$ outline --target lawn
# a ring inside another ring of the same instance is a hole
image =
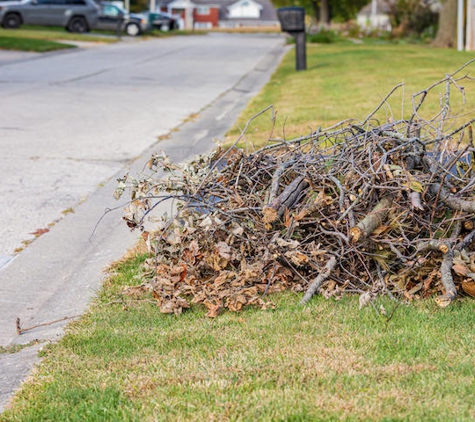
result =
[[[112,43],[117,42],[116,32],[104,30],[94,30],[86,34],[79,34],[67,32],[63,27],[50,27],[26,25],[20,28],[22,29],[10,30],[0,28],[0,50],[11,50],[36,52],[40,53],[76,47],[73,42],[79,42]],[[165,32],[154,30],[137,38],[142,39],[147,39],[150,37],[168,37],[176,35],[186,35],[205,34],[205,32],[185,31],[175,31]]]
[[[47,27],[25,26],[20,29],[14,30],[9,30],[0,28],[0,50],[9,50],[24,51],[39,52],[39,53],[76,47],[72,43],[68,44],[68,41],[99,42],[103,43],[116,42],[116,38],[108,38],[104,37],[99,34],[75,34],[67,32],[64,28],[56,27]]]
[[[235,127],[230,133],[229,141],[234,140],[249,118],[270,105],[274,105],[275,122],[269,112],[254,120],[246,133],[247,141],[258,146],[270,138],[290,139],[309,134],[320,127],[324,129],[346,119],[355,119],[362,121],[385,97],[396,85],[403,84],[390,98],[377,117],[383,121],[391,118],[395,120],[408,116],[412,109],[411,96],[430,86],[444,77],[446,73],[452,73],[473,58],[473,53],[436,49],[421,45],[400,45],[388,43],[355,44],[348,42],[332,44],[307,44],[307,71],[295,72],[295,58],[293,51],[287,55],[263,91],[253,100],[242,114]],[[462,105],[463,96],[454,92],[451,99],[452,114],[457,115],[475,109],[475,86],[465,86],[467,103]],[[445,90],[445,84],[430,92],[421,111],[422,117],[427,118],[440,110],[439,94]],[[468,70],[474,70],[473,64]]]
[[[110,268],[110,276],[89,311],[80,319],[69,326],[67,335],[57,343],[44,346],[42,363],[16,396],[10,409],[0,415],[0,421],[363,421],[371,420],[386,421],[470,421],[475,419],[475,409],[472,405],[474,366],[471,354],[475,346],[475,302],[468,297],[460,298],[447,308],[439,308],[432,299],[405,304],[381,298],[360,310],[357,296],[330,301],[317,296],[304,306],[299,305],[301,294],[288,292],[272,296],[276,308],[266,311],[247,309],[238,313],[226,312],[214,319],[205,318],[205,308],[195,307],[179,316],[160,314],[151,296],[122,296],[123,287],[140,284],[140,264],[145,257],[139,248]],[[377,116],[381,119],[399,117],[410,111],[402,103],[410,100],[410,93],[422,90],[471,59],[471,54],[406,45],[342,44],[308,46],[308,71],[295,73],[293,53],[286,56],[269,83],[241,115],[238,126],[243,127],[250,117],[271,104],[276,108],[278,118],[273,132],[269,116],[264,115],[252,122],[248,138],[255,143],[265,143],[269,137],[292,137],[306,134],[320,126],[325,127],[350,117],[363,120],[395,85],[405,81],[405,88],[398,97],[388,102]],[[453,111],[469,112],[474,103],[468,94],[466,105],[453,93]],[[428,116],[437,112],[439,90],[425,110]]]

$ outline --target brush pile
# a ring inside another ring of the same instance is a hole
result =
[[[119,181],[118,195],[126,188],[131,189],[131,200],[123,216],[130,228],[143,228],[145,218],[158,203],[171,198],[176,202],[176,214],[171,218],[163,218],[152,231],[143,233],[151,254],[145,265],[148,280],[140,287],[151,290],[163,313],[179,313],[193,303],[203,303],[208,309],[208,316],[214,317],[224,308],[237,311],[248,305],[271,307],[267,294],[288,289],[304,293],[301,302],[305,303],[317,292],[328,298],[348,293],[359,293],[361,307],[381,294],[404,300],[434,296],[438,306],[446,307],[460,294],[475,295],[475,155],[470,118],[459,126],[443,130],[448,119],[449,101],[443,102],[441,110],[433,120],[425,121],[417,113],[428,90],[422,91],[410,117],[380,124],[373,118],[388,96],[363,123],[343,122],[326,131],[317,131],[305,137],[271,144],[251,153],[233,147],[226,150],[219,149],[183,165],[172,163],[163,155],[152,156],[148,166],[152,174],[139,180],[126,177]],[[440,82],[449,88],[456,82],[449,76]],[[162,170],[168,173],[168,177],[157,177]]]

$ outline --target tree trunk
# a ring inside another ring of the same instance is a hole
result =
[[[439,26],[438,31],[436,37],[433,42],[432,45],[436,47],[451,48],[455,46],[456,33],[457,21],[457,0],[445,0],[440,11],[439,18]]]
[[[313,20],[315,24],[318,24],[320,20],[320,10],[318,6],[318,2],[315,0],[310,0],[311,7],[313,12],[312,20]]]
[[[321,0],[320,9],[320,25],[325,28],[328,29],[330,22],[330,13],[329,0]]]

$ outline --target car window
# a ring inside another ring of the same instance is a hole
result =
[[[61,4],[60,0],[37,0],[37,4],[40,5],[56,5]]]
[[[102,5],[102,13],[107,16],[118,16],[119,14],[119,9],[113,5]]]
[[[86,5],[86,1],[84,0],[65,0],[65,4],[70,5]]]

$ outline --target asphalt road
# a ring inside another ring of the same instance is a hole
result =
[[[117,180],[128,169],[136,175],[153,152],[163,150],[177,162],[209,151],[233,124],[239,112],[267,81],[286,50],[283,37],[276,35],[213,34],[206,36],[175,37],[148,41],[128,42],[43,55],[0,56],[0,166],[2,178],[0,185],[0,345],[33,344],[19,353],[0,355],[0,411],[37,360],[37,349],[45,342],[60,337],[69,318],[83,313],[102,280],[104,267],[122,256],[137,240],[138,233],[130,233],[121,220],[121,210],[104,215],[104,210],[120,205],[111,197]],[[19,317],[23,328],[28,329],[19,336],[14,322]],[[50,230],[29,244],[41,228]],[[171,134],[168,140],[158,140],[165,134]]]
[[[120,168],[193,113],[197,113],[204,107],[238,82],[241,77],[252,70],[269,49],[282,44],[281,38],[276,37],[224,35],[179,37],[143,42],[125,43],[51,55],[0,65],[0,135],[2,182],[0,186],[0,220],[2,224],[2,234],[0,238],[0,257],[7,259],[26,241],[34,239],[34,232],[44,229],[63,216],[63,212],[77,205]]]

